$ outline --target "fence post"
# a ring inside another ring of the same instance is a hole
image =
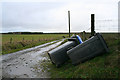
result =
[[[10,38],[10,42],[11,44],[13,39],[11,38]]]
[[[24,36],[23,38],[23,43],[24,41]]]
[[[83,31],[83,41],[87,40],[86,39],[86,33],[87,32]]]
[[[92,14],[91,15],[91,36],[94,36],[95,32],[94,29],[95,25],[94,24],[95,21],[94,16],[96,15]]]
[[[69,31],[69,38],[70,36],[70,11],[68,11],[68,19]]]
[[[32,41],[34,41],[34,38],[32,36]]]

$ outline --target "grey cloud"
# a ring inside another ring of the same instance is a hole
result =
[[[2,3],[2,22],[3,32],[8,31],[19,31],[17,30],[24,31],[60,31],[68,31],[68,24],[67,11],[70,10],[71,12],[71,30],[74,31],[82,31],[88,29],[90,26],[90,15],[91,13],[95,13],[96,14],[96,18],[99,19],[117,18],[116,13],[117,15],[117,3],[112,0],[104,0],[105,1],[101,0],[102,1],[92,0],[91,2],[88,0],[69,0],[71,1],[66,0],[68,1],[54,2],[6,2]]]

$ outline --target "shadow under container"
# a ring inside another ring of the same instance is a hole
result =
[[[68,51],[67,52],[68,55],[71,60],[73,65],[76,65],[80,63],[88,60],[94,57],[103,53],[105,53],[109,52],[108,46],[107,45],[101,34],[97,33],[96,34],[96,35],[90,38],[81,44],[80,44],[73,48]]]

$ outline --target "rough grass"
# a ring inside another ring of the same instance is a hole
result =
[[[118,47],[120,48],[120,39],[118,39],[118,34],[102,34],[110,50],[110,51],[111,52],[107,53],[102,54],[104,55],[98,56],[90,60],[80,64],[76,66],[74,66],[72,65],[70,60],[63,65],[59,68],[58,69],[55,65],[54,66],[51,62],[49,58],[44,64],[44,67],[47,67],[47,68],[45,68],[45,70],[47,69],[48,72],[50,72],[50,77],[53,78],[115,78],[120,79],[120,64],[119,66],[120,59],[119,61],[120,57],[120,50],[119,51]]]
[[[24,49],[36,46],[42,44],[47,43],[45,42],[49,42],[55,40],[62,39],[64,35],[66,37],[68,36],[65,34],[36,34],[38,35],[32,34],[34,35],[30,34],[27,35],[21,34],[22,35],[18,34],[5,34],[3,35],[2,36],[2,55],[5,54],[6,54],[18,51]]]

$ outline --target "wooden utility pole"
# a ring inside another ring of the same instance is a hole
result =
[[[70,36],[70,11],[68,11],[68,19],[69,31],[69,38]]]
[[[94,17],[96,16],[93,14],[91,14],[91,36],[94,36],[95,32],[94,30],[95,24],[94,26],[95,21]]]

